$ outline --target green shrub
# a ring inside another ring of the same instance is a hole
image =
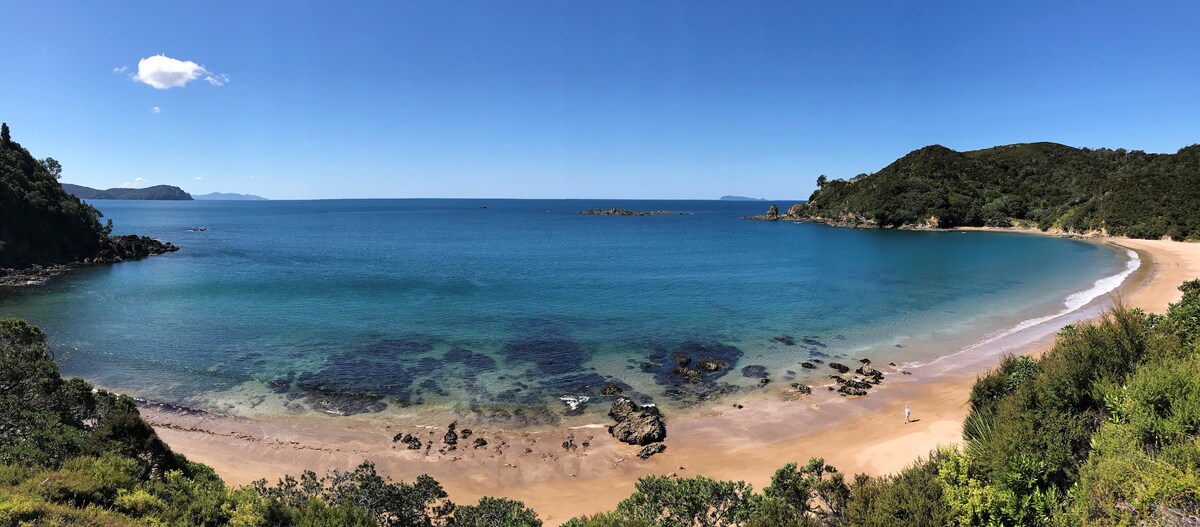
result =
[[[475,505],[459,507],[455,510],[453,520],[449,523],[454,527],[541,527],[542,523],[535,512],[525,507],[523,502],[500,498],[484,497]]]

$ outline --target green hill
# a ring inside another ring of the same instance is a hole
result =
[[[1173,154],[1149,154],[1140,151],[1080,149],[1053,143],[1028,143],[961,152],[937,145],[917,149],[874,174],[861,174],[849,180],[818,180],[818,187],[807,203],[793,207],[781,219],[806,219],[838,225],[895,228],[944,228],[964,226],[1011,226],[1020,224],[1075,233],[1097,232],[1141,238],[1200,239],[1200,144],[1186,147]]]
[[[190,194],[178,187],[167,185],[158,185],[142,188],[112,188],[105,190],[100,190],[78,185],[64,183],[62,186],[66,192],[81,199],[94,200],[194,200]]]
[[[57,180],[62,168],[52,157],[40,160],[12,139],[7,124],[3,124],[0,136],[0,268],[22,269],[30,266],[118,261],[176,250],[174,246],[146,238],[131,236],[111,237],[111,222],[104,226],[100,221],[102,215],[98,210],[66,192]]]

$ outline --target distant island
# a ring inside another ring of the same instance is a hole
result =
[[[63,183],[62,188],[69,194],[81,199],[98,200],[194,200],[190,194],[178,187],[167,185],[158,185],[142,188],[112,188],[105,190],[100,190],[78,185]]]
[[[719,200],[724,201],[767,201],[763,198],[755,198],[743,196],[735,195],[726,195],[719,198]]]
[[[1151,239],[1200,240],[1200,153],[1200,144],[1186,147],[1173,154],[1149,154],[1141,151],[1077,148],[1054,143],[1044,142],[1000,146],[962,153],[936,144],[913,151],[874,174],[861,174],[849,180],[829,180],[823,175],[817,179],[817,189],[806,203],[795,204],[781,214],[775,206],[765,214],[751,219],[815,221],[837,226],[874,228],[937,229],[960,227],[1027,227],[1072,234],[1112,235]]]
[[[193,199],[197,200],[228,201],[267,201],[267,198],[255,195],[248,194],[230,193],[212,192],[212,193],[200,195],[194,195]]]

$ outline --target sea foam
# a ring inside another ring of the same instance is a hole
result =
[[[1134,272],[1141,266],[1140,256],[1134,250],[1127,250],[1128,259],[1124,270],[1119,273],[1096,280],[1090,288],[1072,294],[1066,297],[1063,302],[1065,309],[1049,315],[1025,320],[1007,329],[986,337],[979,341],[963,348],[956,352],[939,357],[926,363],[918,362],[907,362],[902,365],[908,368],[916,368],[933,364],[948,358],[954,357],[974,350],[1025,330],[1070,314],[1083,308],[1096,299],[1115,290]]]

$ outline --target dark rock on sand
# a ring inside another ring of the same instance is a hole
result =
[[[884,375],[881,371],[875,369],[871,366],[869,360],[855,370],[856,373],[868,379],[873,384],[878,384],[882,382]]]
[[[470,429],[464,428],[459,431],[460,438],[465,440],[469,438],[473,433],[474,432]]]
[[[862,390],[870,389],[872,385],[868,382],[863,381],[854,379],[855,380],[849,380],[845,382],[845,386],[850,388],[854,388]]]
[[[637,453],[637,457],[644,460],[654,455],[665,451],[666,446],[660,443],[655,443],[644,447]]]
[[[814,369],[817,367],[811,362],[803,362],[802,364],[801,362],[801,367],[807,369]]]
[[[864,396],[868,394],[864,389],[856,388],[846,385],[844,385],[836,391],[844,395],[855,396]]]
[[[443,443],[450,446],[455,446],[459,437],[456,431],[456,423],[452,422],[448,427],[446,434],[443,437]]]
[[[476,449],[481,448],[487,446],[488,442],[482,438],[476,438],[473,443],[473,447]]]
[[[836,370],[840,373],[846,373],[850,371],[850,368],[837,362],[833,362],[828,365],[832,368]]]
[[[666,429],[662,414],[656,406],[641,406],[623,397],[615,403],[607,414],[617,422],[608,429],[612,436],[623,442],[642,446],[662,441],[666,436]]]
[[[422,442],[417,438],[409,434],[398,434],[393,438],[393,442],[401,442],[406,445],[408,450],[420,450],[423,446]]]
[[[804,384],[798,383],[794,383],[790,385],[790,388],[796,392],[807,395],[811,394],[812,390],[810,386]]]

